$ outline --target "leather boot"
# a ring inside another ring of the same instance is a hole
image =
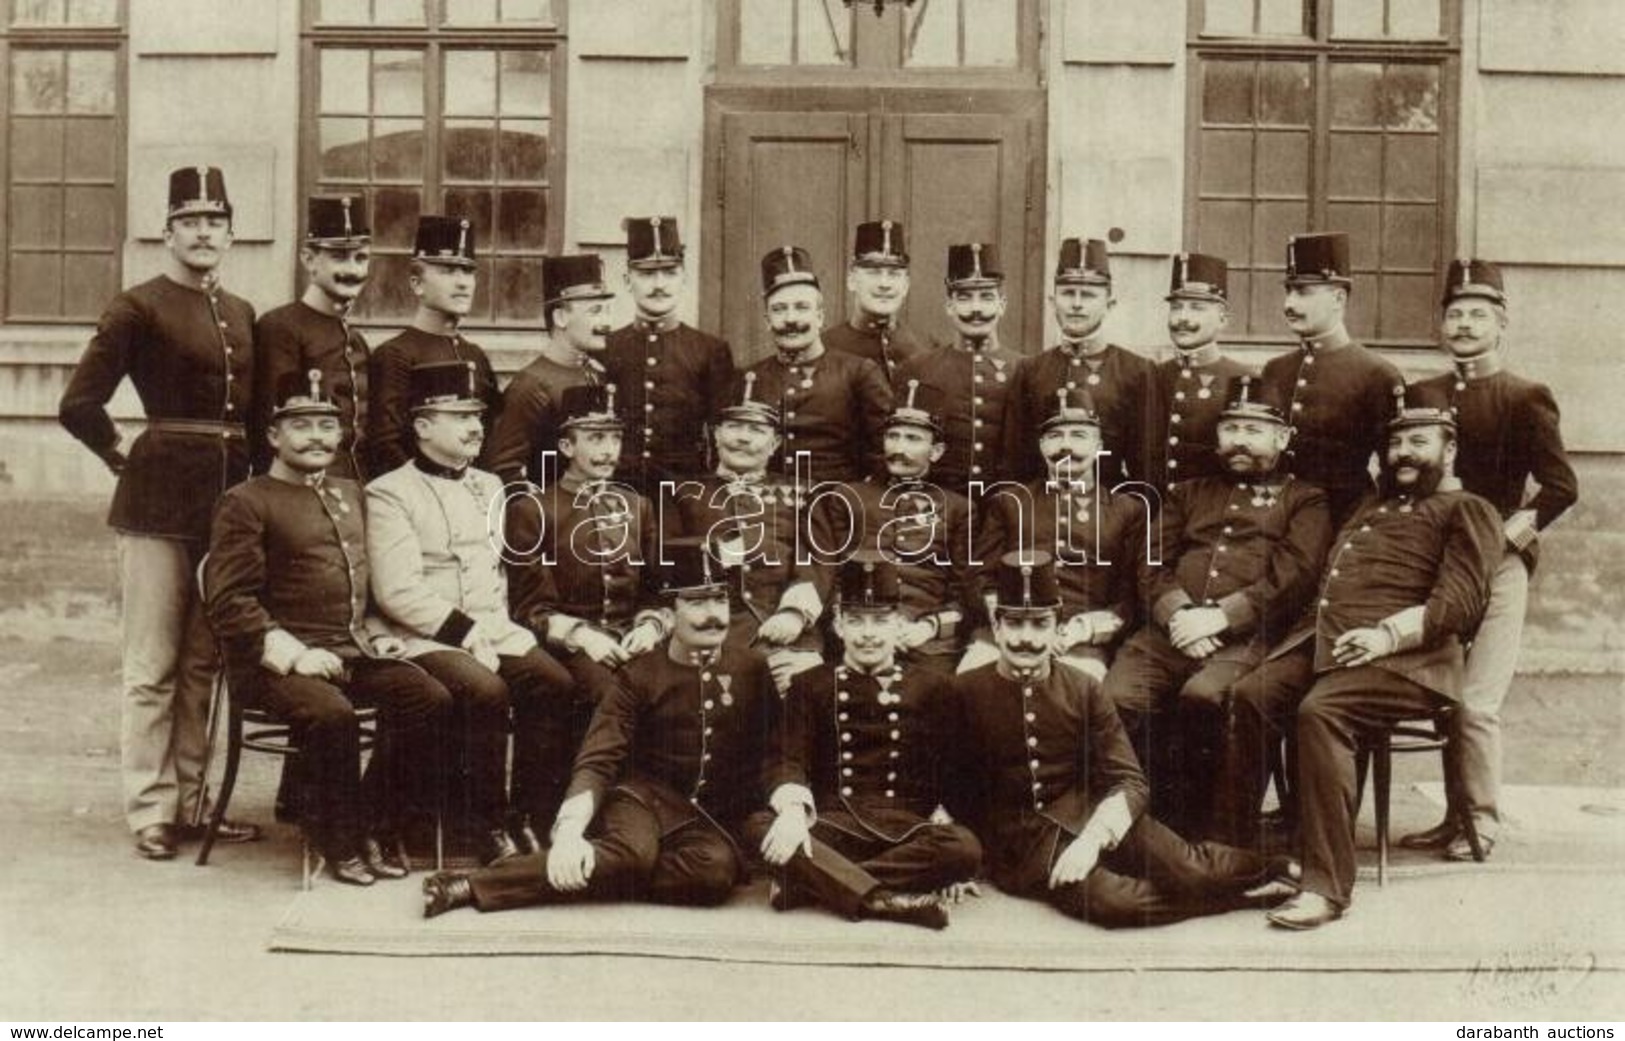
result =
[[[863,898],[859,917],[866,919],[890,921],[938,930],[946,928],[949,923],[948,915],[935,894],[902,893],[878,887]]]
[[[425,918],[431,918],[458,908],[473,906],[474,898],[470,882],[466,874],[455,872],[438,872],[425,877],[422,886],[424,902],[423,913]]]

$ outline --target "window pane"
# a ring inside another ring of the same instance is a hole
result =
[[[492,222],[495,195],[487,189],[447,189],[444,193],[444,213],[454,217],[467,218],[472,221],[478,255],[486,255],[491,251],[493,242]]]
[[[506,321],[540,322],[542,318],[541,258],[499,259],[495,265],[495,284],[494,293],[498,319]]]
[[[377,320],[386,319],[396,320],[409,318],[415,312],[416,300],[409,283],[409,257],[404,255],[374,253],[369,282],[356,304],[358,317]]]
[[[84,249],[110,246],[116,242],[116,197],[111,187],[69,186],[65,188],[65,217],[63,231],[63,242],[66,247]]]
[[[1228,274],[1228,287],[1233,317],[1227,332],[1246,332],[1251,331],[1254,314],[1272,314],[1268,306],[1261,311],[1254,310],[1250,296],[1254,276],[1245,270],[1231,269]],[[1260,275],[1260,282],[1268,281]]]
[[[550,114],[550,56],[544,51],[504,51],[500,57],[500,113],[509,116],[545,116]]]
[[[1435,207],[1429,205],[1385,206],[1382,263],[1383,269],[1400,268],[1418,268],[1430,271],[1435,267],[1437,252],[1438,222]]]
[[[1200,188],[1203,195],[1230,195],[1251,196],[1253,189],[1252,180],[1253,132],[1243,130],[1205,130],[1201,133]]]
[[[83,114],[112,114],[115,110],[116,55],[110,51],[70,51],[67,56],[68,78],[67,112]]]
[[[1242,61],[1210,61],[1203,64],[1203,121],[1209,123],[1226,123],[1249,124],[1253,123],[1253,63]]]
[[[500,0],[501,8],[501,20],[505,23],[529,23],[554,24],[551,0]]]
[[[849,52],[851,13],[837,0],[798,0],[799,23],[797,36],[798,46],[797,63],[804,65],[838,65],[846,63]]]
[[[370,56],[366,50],[338,49],[325,49],[321,52],[320,67],[321,82],[320,93],[320,108],[323,113],[363,113],[368,112]]]
[[[41,118],[18,119],[12,121],[11,133],[12,165],[11,176],[15,179],[29,180],[42,179],[60,179],[63,174],[63,146],[64,120]]]
[[[966,28],[964,65],[972,66],[1015,67],[1018,63],[1018,6],[1016,0],[963,0]]]
[[[1250,292],[1247,297],[1250,313],[1248,331],[1266,335],[1273,334],[1278,335],[1286,331],[1282,314],[1284,299],[1282,276],[1283,268],[1270,271],[1257,271],[1251,276]],[[1284,247],[1281,252],[1284,260]]]
[[[64,0],[13,0],[12,24],[22,25],[61,24],[64,14]]]
[[[1303,35],[1305,31],[1305,0],[1261,0],[1259,9],[1260,19],[1259,35]]]
[[[740,0],[739,29],[739,60],[741,64],[779,65],[792,63],[792,34],[793,0]]]
[[[497,0],[446,0],[444,19],[444,23],[450,25],[465,25],[472,24],[481,25],[493,23],[497,20]]]
[[[12,247],[56,249],[61,246],[62,190],[55,186],[12,187],[10,195],[10,233],[9,242]]]
[[[418,120],[374,120],[372,155],[373,177],[381,179],[421,181],[424,176],[424,138],[422,121]]]
[[[1380,125],[1379,112],[1379,93],[1382,82],[1382,67],[1374,64],[1335,63],[1331,67],[1332,121],[1335,126],[1373,127]]]
[[[1285,245],[1291,235],[1304,232],[1308,225],[1308,205],[1302,202],[1261,201],[1255,205],[1252,261],[1255,266],[1284,266]]]
[[[400,248],[409,249],[414,241],[416,224],[421,208],[421,192],[414,188],[377,188],[373,194],[373,230],[375,243],[382,248]]]
[[[1257,192],[1262,195],[1307,198],[1309,193],[1309,169],[1310,135],[1305,132],[1259,133],[1257,141]]]
[[[367,143],[368,127],[366,118],[322,118],[320,122],[320,144],[319,171],[322,178],[363,179],[367,174]]]
[[[1329,229],[1347,232],[1350,243],[1350,263],[1355,270],[1371,271],[1377,268],[1378,262],[1381,228],[1381,206],[1374,204],[1334,203],[1326,208]]]
[[[1307,63],[1287,62],[1262,62],[1259,71],[1259,124],[1309,126],[1313,115],[1313,98],[1310,67]]]
[[[363,24],[369,21],[369,7],[368,0],[321,0],[318,21],[329,24]]]
[[[1432,202],[1438,197],[1438,138],[1432,135],[1388,135],[1387,140],[1387,174],[1384,185],[1386,198]]]
[[[118,23],[117,6],[115,0],[69,0],[67,7],[67,19],[70,24],[81,25],[112,25]]]
[[[1238,264],[1244,264],[1252,254],[1251,246],[1252,240],[1251,204],[1247,202],[1217,201],[1203,201],[1199,204],[1198,251],[1224,257]]]
[[[1430,38],[1444,35],[1441,30],[1441,12],[1439,0],[1389,0],[1389,36],[1396,38]]]
[[[1353,279],[1346,316],[1348,329],[1355,340],[1369,340],[1376,336],[1376,316],[1378,308],[1378,278],[1373,275],[1356,274]]]
[[[942,67],[958,65],[958,4],[953,2],[921,5],[905,9],[905,64],[914,67]]]
[[[1431,340],[1435,331],[1436,304],[1434,278],[1429,275],[1413,275],[1383,276],[1381,286],[1379,336],[1389,339],[1412,339]]]
[[[1253,0],[1206,0],[1204,24],[1202,31],[1204,35],[1244,36],[1253,34]]]
[[[93,319],[118,290],[118,268],[116,258],[107,252],[86,254],[70,254],[63,257],[62,316]]]
[[[1391,65],[1386,70],[1381,99],[1382,124],[1389,129],[1424,130],[1438,130],[1439,70],[1437,66],[1408,65]]]
[[[480,261],[476,275],[476,284],[474,301],[468,317],[476,321],[488,321],[491,316],[492,261],[488,258]]]
[[[506,182],[530,181],[536,183],[547,179],[548,137],[549,124],[545,121],[526,121],[510,120],[504,122],[499,141],[498,166],[499,177]]]
[[[445,114],[450,115],[492,115],[496,110],[497,83],[496,76],[496,54],[489,51],[448,51],[444,57],[445,83]]]
[[[1353,37],[1374,38],[1384,35],[1384,0],[1336,0],[1333,9],[1332,34],[1337,37]]]
[[[499,192],[495,248],[507,250],[515,249],[530,250],[540,249],[545,241],[547,213],[546,191],[537,189],[512,189]]]
[[[378,24],[407,24],[418,25],[425,24],[424,0],[373,0],[373,21]]]
[[[448,120],[442,133],[443,170],[447,178],[454,180],[490,181],[494,178],[496,125],[493,121]]]
[[[60,256],[54,253],[37,254],[11,253],[10,258],[8,296],[8,314],[12,317],[57,317],[60,312]]]
[[[1343,132],[1331,134],[1331,149],[1328,171],[1328,194],[1332,199],[1376,197],[1382,183],[1382,134],[1360,134]]]
[[[66,94],[66,81],[64,55],[57,51],[36,51],[17,49],[12,52],[12,68],[13,111],[19,113],[58,113],[64,110]]]
[[[389,115],[420,115],[424,112],[423,97],[423,53],[414,51],[374,51],[373,56],[373,113]]]

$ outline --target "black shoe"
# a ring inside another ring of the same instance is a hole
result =
[[[468,878],[465,874],[454,872],[437,872],[426,877],[422,884],[424,901],[423,914],[425,918],[432,918],[451,910],[473,906],[473,892]]]
[[[175,858],[177,852],[174,826],[166,823],[160,823],[141,828],[135,834],[135,849],[138,855],[144,858],[154,860],[167,860]]]
[[[889,921],[919,926],[937,930],[945,929],[949,924],[948,914],[935,894],[902,893],[880,888],[868,894],[861,903],[860,918]]]
[[[536,854],[541,852],[542,844],[532,824],[532,818],[528,815],[523,815],[518,818],[510,828],[510,833],[519,852],[523,854]]]
[[[1444,858],[1454,862],[1482,862],[1488,860],[1495,845],[1495,839],[1487,834],[1477,834],[1478,850],[1476,854],[1466,832],[1462,832],[1453,838],[1444,851]]]
[[[1301,864],[1293,857],[1279,856],[1270,858],[1262,875],[1262,881],[1244,892],[1243,899],[1247,904],[1255,906],[1273,907],[1293,898],[1300,893],[1303,874]]]
[[[1445,850],[1460,834],[1460,829],[1453,817],[1448,816],[1437,825],[1423,831],[1404,835],[1398,841],[1398,845],[1406,849],[1423,850]]]
[[[367,865],[360,857],[353,855],[342,859],[329,858],[326,864],[331,877],[342,883],[359,886],[371,886],[375,880]]]
[[[410,873],[409,863],[404,848],[398,839],[381,839],[370,837],[365,840],[362,849],[362,857],[370,873],[381,879],[397,879],[406,877]]]
[[[262,831],[258,825],[251,823],[234,821],[228,818],[221,821],[214,840],[218,843],[236,844],[257,841],[262,837]],[[209,825],[206,820],[203,824],[183,825],[179,827],[180,838],[185,841],[201,841],[207,834]]]
[[[520,850],[506,830],[501,827],[492,830],[480,841],[478,859],[483,866],[488,866],[520,855]]]

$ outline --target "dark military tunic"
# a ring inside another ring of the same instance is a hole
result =
[[[108,524],[124,533],[207,542],[212,509],[221,492],[247,477],[249,461],[244,425],[249,420],[252,400],[254,311],[246,301],[220,288],[206,293],[159,275],[120,294],[111,301],[60,402],[59,418],[66,429],[104,460],[119,448],[119,434],[105,407],[126,375],[134,383],[149,424],[131,448],[112,500]]]
[[[933,388],[940,396],[945,448],[942,458],[932,465],[931,480],[946,489],[966,495],[969,482],[982,481],[990,484],[1008,476],[1005,451],[1006,400],[1011,380],[1021,356],[1012,351],[998,347],[973,350],[957,345],[930,351],[899,367],[893,383],[898,395],[905,395],[909,380],[918,380],[921,388]]]
[[[764,358],[749,369],[757,375],[753,398],[774,405],[780,412],[783,435],[781,457],[773,468],[783,480],[795,480],[795,455],[801,452],[809,453],[811,482],[852,481],[878,471],[882,429],[892,407],[892,392],[880,365],[850,355],[823,350],[815,359],[787,364],[774,355]]]
[[[894,322],[857,323],[856,319],[824,330],[821,335],[822,341],[827,349],[852,355],[872,361],[881,367],[889,379],[895,379],[898,369],[918,356],[933,351],[932,345],[916,334],[912,329]]]
[[[606,355],[607,380],[617,385],[616,409],[626,422],[618,477],[651,496],[660,482],[697,476],[706,472],[711,430],[735,383],[735,365],[727,342],[680,323],[667,328],[636,322],[609,334]]]
[[[571,386],[596,385],[604,381],[604,370],[596,360],[584,357],[580,365],[567,365],[539,355],[515,375],[504,392],[502,416],[491,426],[488,442],[489,468],[507,484],[527,480],[538,484],[554,480],[563,469],[562,462],[554,473],[546,473],[543,462],[546,453],[557,453],[561,425],[565,417],[560,410],[564,391]]]
[[[377,348],[370,359],[368,382],[369,401],[366,440],[370,460],[367,472],[372,479],[397,468],[411,459],[416,443],[409,406],[410,378],[413,366],[434,362],[473,361],[480,397],[487,405],[484,421],[487,437],[476,466],[489,469],[487,461],[493,449],[492,431],[501,418],[502,398],[492,366],[483,349],[460,335],[444,336],[409,328]]]
[[[1351,343],[1330,347],[1305,344],[1294,352],[1271,358],[1262,371],[1262,396],[1285,407],[1294,434],[1281,467],[1327,492],[1334,523],[1340,523],[1372,485],[1369,467],[1373,454],[1380,460],[1387,450],[1387,422],[1395,412],[1395,387],[1403,384],[1403,377],[1392,364],[1362,345]]]
[[[1160,489],[1166,489],[1176,482],[1211,476],[1222,476],[1226,470],[1216,453],[1217,426],[1235,380],[1243,376],[1257,376],[1256,371],[1223,355],[1208,365],[1195,365],[1182,356],[1159,362],[1155,369],[1156,408],[1147,415],[1151,426],[1151,460],[1147,479]]]
[[[267,471],[272,453],[264,434],[270,425],[278,384],[287,374],[298,374],[302,379],[312,368],[323,372],[323,387],[340,408],[343,437],[337,457],[328,471],[330,475],[365,481],[367,452],[363,439],[366,425],[369,348],[363,335],[342,318],[320,312],[298,300],[261,315],[256,328],[256,363],[254,419],[251,432],[257,472]]]
[[[1087,392],[1099,417],[1104,449],[1112,453],[1102,467],[1102,479],[1114,484],[1124,478],[1144,481],[1150,476],[1147,467],[1150,418],[1157,414],[1154,366],[1148,358],[1111,344],[1089,357],[1078,346],[1063,344],[1023,359],[1013,377],[1004,424],[1004,450],[1017,480],[1031,480],[1045,473],[1046,467],[1038,447],[1040,423],[1056,410],[1060,388]]]
[[[1536,530],[1543,530],[1570,508],[1578,497],[1577,478],[1567,458],[1559,427],[1559,410],[1548,387],[1502,370],[1480,377],[1475,375],[1470,364],[1458,367],[1458,371],[1421,382],[1422,390],[1447,391],[1459,428],[1455,472],[1466,489],[1489,500],[1504,518],[1522,509],[1534,509]],[[1532,571],[1538,560],[1538,540],[1517,548]],[[1539,487],[1532,498],[1527,495],[1527,482],[1532,478]]]

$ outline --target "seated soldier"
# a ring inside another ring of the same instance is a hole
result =
[[[1055,667],[1055,629],[1062,595],[1048,554],[1007,554],[996,573],[994,630],[999,660],[954,677],[952,690],[961,716],[955,728],[955,762],[949,807],[976,823],[986,849],[991,879],[1009,894],[1048,902],[1070,916],[1109,927],[1154,925],[1226,910],[1292,893],[1299,866],[1285,857],[1271,862],[1256,853],[1209,842],[1190,844],[1146,813],[1147,789],[1119,717],[1093,678],[1075,669]]]
[[[727,644],[729,604],[723,570],[701,540],[673,539],[665,545],[664,593],[672,598],[673,632],[656,653],[640,656],[616,673],[614,686],[599,705],[575,763],[567,798],[552,828],[550,844],[534,854],[513,858],[473,873],[441,872],[424,879],[425,918],[470,905],[482,911],[583,900],[630,900],[706,906],[723,903],[746,872],[737,834],[746,815],[762,805],[763,747],[770,703],[778,700],[765,662],[754,652]],[[791,785],[774,792],[774,805],[810,815],[811,795]]]
[[[323,390],[321,369],[279,379],[267,435],[275,454],[269,472],[227,490],[216,510],[204,580],[210,621],[225,646],[235,692],[293,725],[312,804],[302,822],[307,836],[337,881],[357,885],[407,875],[407,862],[400,846],[400,805],[409,764],[432,756],[432,729],[451,708],[449,692],[425,672],[402,660],[403,641],[367,631],[368,560],[360,486],[353,480],[327,476],[343,437],[339,406]],[[359,734],[354,705],[379,709],[377,744],[364,781],[359,777]]]
[[[949,923],[938,891],[952,898],[964,892],[980,866],[981,848],[973,833],[953,822],[942,805],[946,748],[951,742],[952,707],[947,677],[931,669],[899,665],[896,650],[902,622],[900,570],[872,551],[861,551],[842,567],[834,624],[845,651],[840,664],[822,666],[797,675],[786,698],[772,703],[777,717],[770,725],[768,788],[789,784],[809,788],[817,802],[816,822],[783,819],[801,812],[800,808],[754,814],[746,823],[746,837],[777,870],[776,910],[811,899],[850,918],[885,919],[940,929]]]

